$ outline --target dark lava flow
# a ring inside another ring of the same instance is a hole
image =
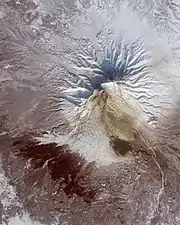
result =
[[[117,155],[121,156],[125,156],[128,152],[132,151],[132,144],[130,142],[123,140],[122,140],[118,138],[112,137],[110,143],[113,148],[113,149]]]

